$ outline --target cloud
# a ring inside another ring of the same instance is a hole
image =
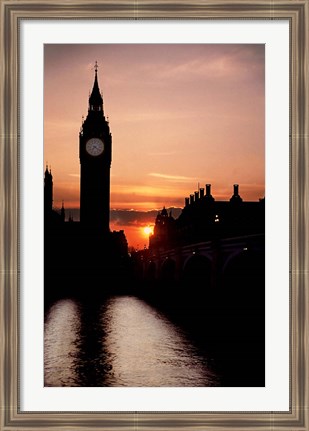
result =
[[[128,209],[111,209],[110,214],[110,221],[115,229],[120,228],[124,228],[127,226],[142,227],[146,225],[154,225],[158,210],[146,211],[139,211]],[[73,217],[74,221],[79,221],[79,208],[65,208],[67,219],[69,216]],[[176,218],[181,214],[182,208],[171,207],[166,209],[172,212],[172,217]]]
[[[219,47],[206,46],[194,55],[187,54],[181,58],[179,56],[175,62],[166,62],[158,68],[156,64],[145,64],[143,67],[143,76],[151,77],[155,82],[164,85],[165,82],[171,79],[182,82],[202,77],[204,79],[210,80],[227,79],[238,80],[254,74],[262,77],[264,69],[264,47],[253,44],[247,46],[227,45]]]
[[[110,212],[110,219],[111,223],[115,226],[138,226],[136,227],[144,226],[149,224],[154,226],[156,215],[157,217],[158,211],[156,210],[149,211],[145,211],[123,210],[115,209]],[[174,218],[177,218],[180,214],[182,210],[181,208],[176,208],[172,207],[166,210],[171,211]]]
[[[166,198],[161,197],[155,198],[135,196],[128,196],[126,200],[122,199],[117,200],[113,199],[112,204],[112,209],[119,209],[128,211],[132,211],[133,207],[135,211],[150,211],[154,210],[156,211],[160,210],[165,206],[170,206],[179,207],[183,206],[184,202],[184,198],[174,197],[164,197]]]
[[[155,177],[166,179],[172,181],[180,181],[189,182],[196,181],[196,179],[192,177],[182,176],[176,175],[172,175],[157,173],[150,173],[147,175]]]

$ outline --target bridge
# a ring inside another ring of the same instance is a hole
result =
[[[227,278],[230,284],[235,281],[239,286],[242,282],[247,283],[257,278],[260,280],[264,278],[265,266],[265,234],[258,234],[224,239],[217,239],[210,241],[181,246],[168,250],[146,250],[141,259],[140,264],[139,272],[142,279],[150,282],[154,281],[172,283],[182,282],[187,285],[193,285],[196,281],[200,287],[201,283],[211,289],[215,289],[221,286]]]
[[[219,365],[219,370],[229,370],[230,376],[235,376],[246,384],[243,378],[246,374],[245,370],[250,369],[254,379],[263,381],[265,372],[265,234],[253,234],[222,239],[218,239],[175,247],[167,250],[156,248],[151,248],[140,252],[137,268],[137,285],[142,298],[149,300],[158,310],[162,311],[196,337],[205,341],[205,344]],[[233,381],[229,380],[226,386],[233,386]]]

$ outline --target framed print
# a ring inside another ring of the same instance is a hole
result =
[[[163,2],[57,2],[1,0],[1,197],[1,383],[1,430],[88,429],[166,430],[225,429],[308,429],[308,353],[307,248],[308,82],[308,3],[304,0],[222,2],[218,0],[209,3]]]

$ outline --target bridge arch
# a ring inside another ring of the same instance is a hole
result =
[[[223,294],[222,296],[227,304],[231,307],[247,314],[254,312],[262,313],[264,309],[265,295],[265,252],[245,248],[237,254],[233,254],[224,265],[222,281]]]
[[[194,254],[186,260],[183,268],[182,275],[182,285],[185,290],[190,290],[190,292],[195,292],[200,294],[204,294],[211,289],[212,281],[212,264],[211,260],[204,255],[200,254]]]
[[[150,261],[146,270],[146,279],[149,281],[154,281],[156,279],[157,271],[157,266],[155,262],[154,261]]]
[[[175,260],[171,259],[172,258],[167,257],[163,262],[160,269],[160,279],[165,282],[171,282],[175,281],[176,271],[176,264]]]

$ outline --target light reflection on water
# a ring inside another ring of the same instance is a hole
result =
[[[48,314],[45,324],[44,333],[44,365],[45,381],[47,386],[78,386],[78,378],[74,364],[79,354],[79,350],[77,344],[78,337],[80,329],[80,323],[77,304],[73,300],[66,299],[55,303]]]
[[[202,357],[184,333],[163,315],[141,300],[130,296],[108,298],[103,304],[82,305],[75,301],[67,299],[59,301],[52,306],[47,314],[45,326],[45,386],[122,386],[131,387],[152,386],[156,387],[167,386],[173,387],[192,386],[216,386],[216,379],[208,367],[206,358]]]

